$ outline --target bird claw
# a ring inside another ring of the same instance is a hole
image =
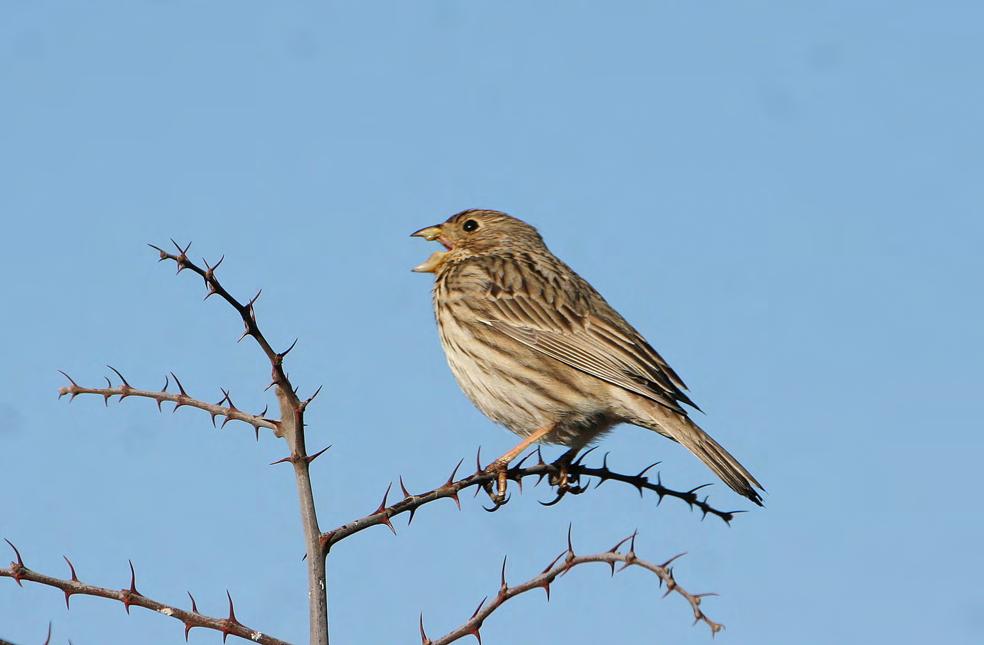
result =
[[[507,491],[508,464],[500,460],[496,460],[489,465],[485,470],[485,472],[496,476],[494,491],[491,482],[487,482],[483,486],[494,505],[493,511],[504,505],[508,502]]]
[[[504,497],[501,497],[496,494],[490,492],[490,498],[493,504],[491,508],[483,505],[483,509],[488,512],[494,512],[498,510],[503,506],[507,504],[512,497],[508,495]]]
[[[551,486],[556,487],[556,497],[549,502],[539,502],[545,506],[552,506],[556,504],[567,494],[579,495],[585,492],[589,487],[580,484],[580,474],[571,474],[568,470],[574,455],[569,451],[551,465],[557,470],[551,472],[547,481]]]

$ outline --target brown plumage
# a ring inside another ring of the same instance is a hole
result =
[[[734,490],[760,505],[757,480],[731,455],[691,420],[683,404],[697,408],[685,393],[685,383],[639,333],[614,310],[594,288],[548,250],[535,228],[504,213],[488,210],[469,210],[456,214],[442,224],[422,229],[412,235],[441,242],[448,250],[436,252],[415,270],[435,273],[434,306],[440,337],[450,368],[466,395],[485,415],[525,438],[521,444],[493,464],[503,467],[533,441],[566,445],[576,452],[623,422],[651,429],[684,445]]]

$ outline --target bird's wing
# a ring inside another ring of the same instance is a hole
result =
[[[697,407],[684,392],[685,384],[642,336],[605,302],[603,298],[583,280],[578,277],[572,288],[557,290],[555,284],[527,285],[525,289],[512,289],[490,284],[480,313],[481,322],[527,346],[576,369],[643,396],[678,412],[685,413],[679,402]],[[540,298],[529,295],[539,292]]]

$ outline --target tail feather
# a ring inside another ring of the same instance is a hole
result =
[[[654,406],[659,409],[654,413],[654,424],[646,426],[679,442],[694,454],[734,491],[744,496],[758,505],[762,506],[762,497],[756,489],[765,490],[751,473],[734,457],[688,417],[667,409],[661,406]]]

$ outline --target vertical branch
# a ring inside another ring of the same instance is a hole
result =
[[[307,453],[304,430],[304,411],[307,401],[301,403],[292,389],[277,388],[282,415],[281,423],[291,450],[290,461],[294,470],[304,536],[308,576],[310,641],[311,645],[329,645],[326,571],[327,565],[321,544],[321,538],[310,475],[310,464],[317,455],[311,456]]]
[[[251,335],[271,363],[272,377],[271,385],[275,387],[281,413],[277,433],[287,440],[291,455],[286,460],[291,462],[294,469],[307,556],[310,629],[310,644],[315,645],[329,645],[329,626],[327,601],[326,558],[324,557],[309,471],[309,464],[319,453],[308,457],[304,434],[304,410],[318,392],[302,402],[283,368],[283,359],[293,348],[297,341],[281,352],[275,351],[258,327],[254,305],[260,293],[244,304],[231,295],[216,278],[215,271],[221,263],[221,258],[214,266],[204,262],[206,268],[202,269],[186,256],[191,244],[183,248],[171,240],[179,253],[173,254],[151,244],[159,253],[161,261],[170,260],[175,262],[179,273],[187,268],[202,277],[207,289],[206,299],[216,294],[238,312],[244,324],[244,330],[241,339]]]

